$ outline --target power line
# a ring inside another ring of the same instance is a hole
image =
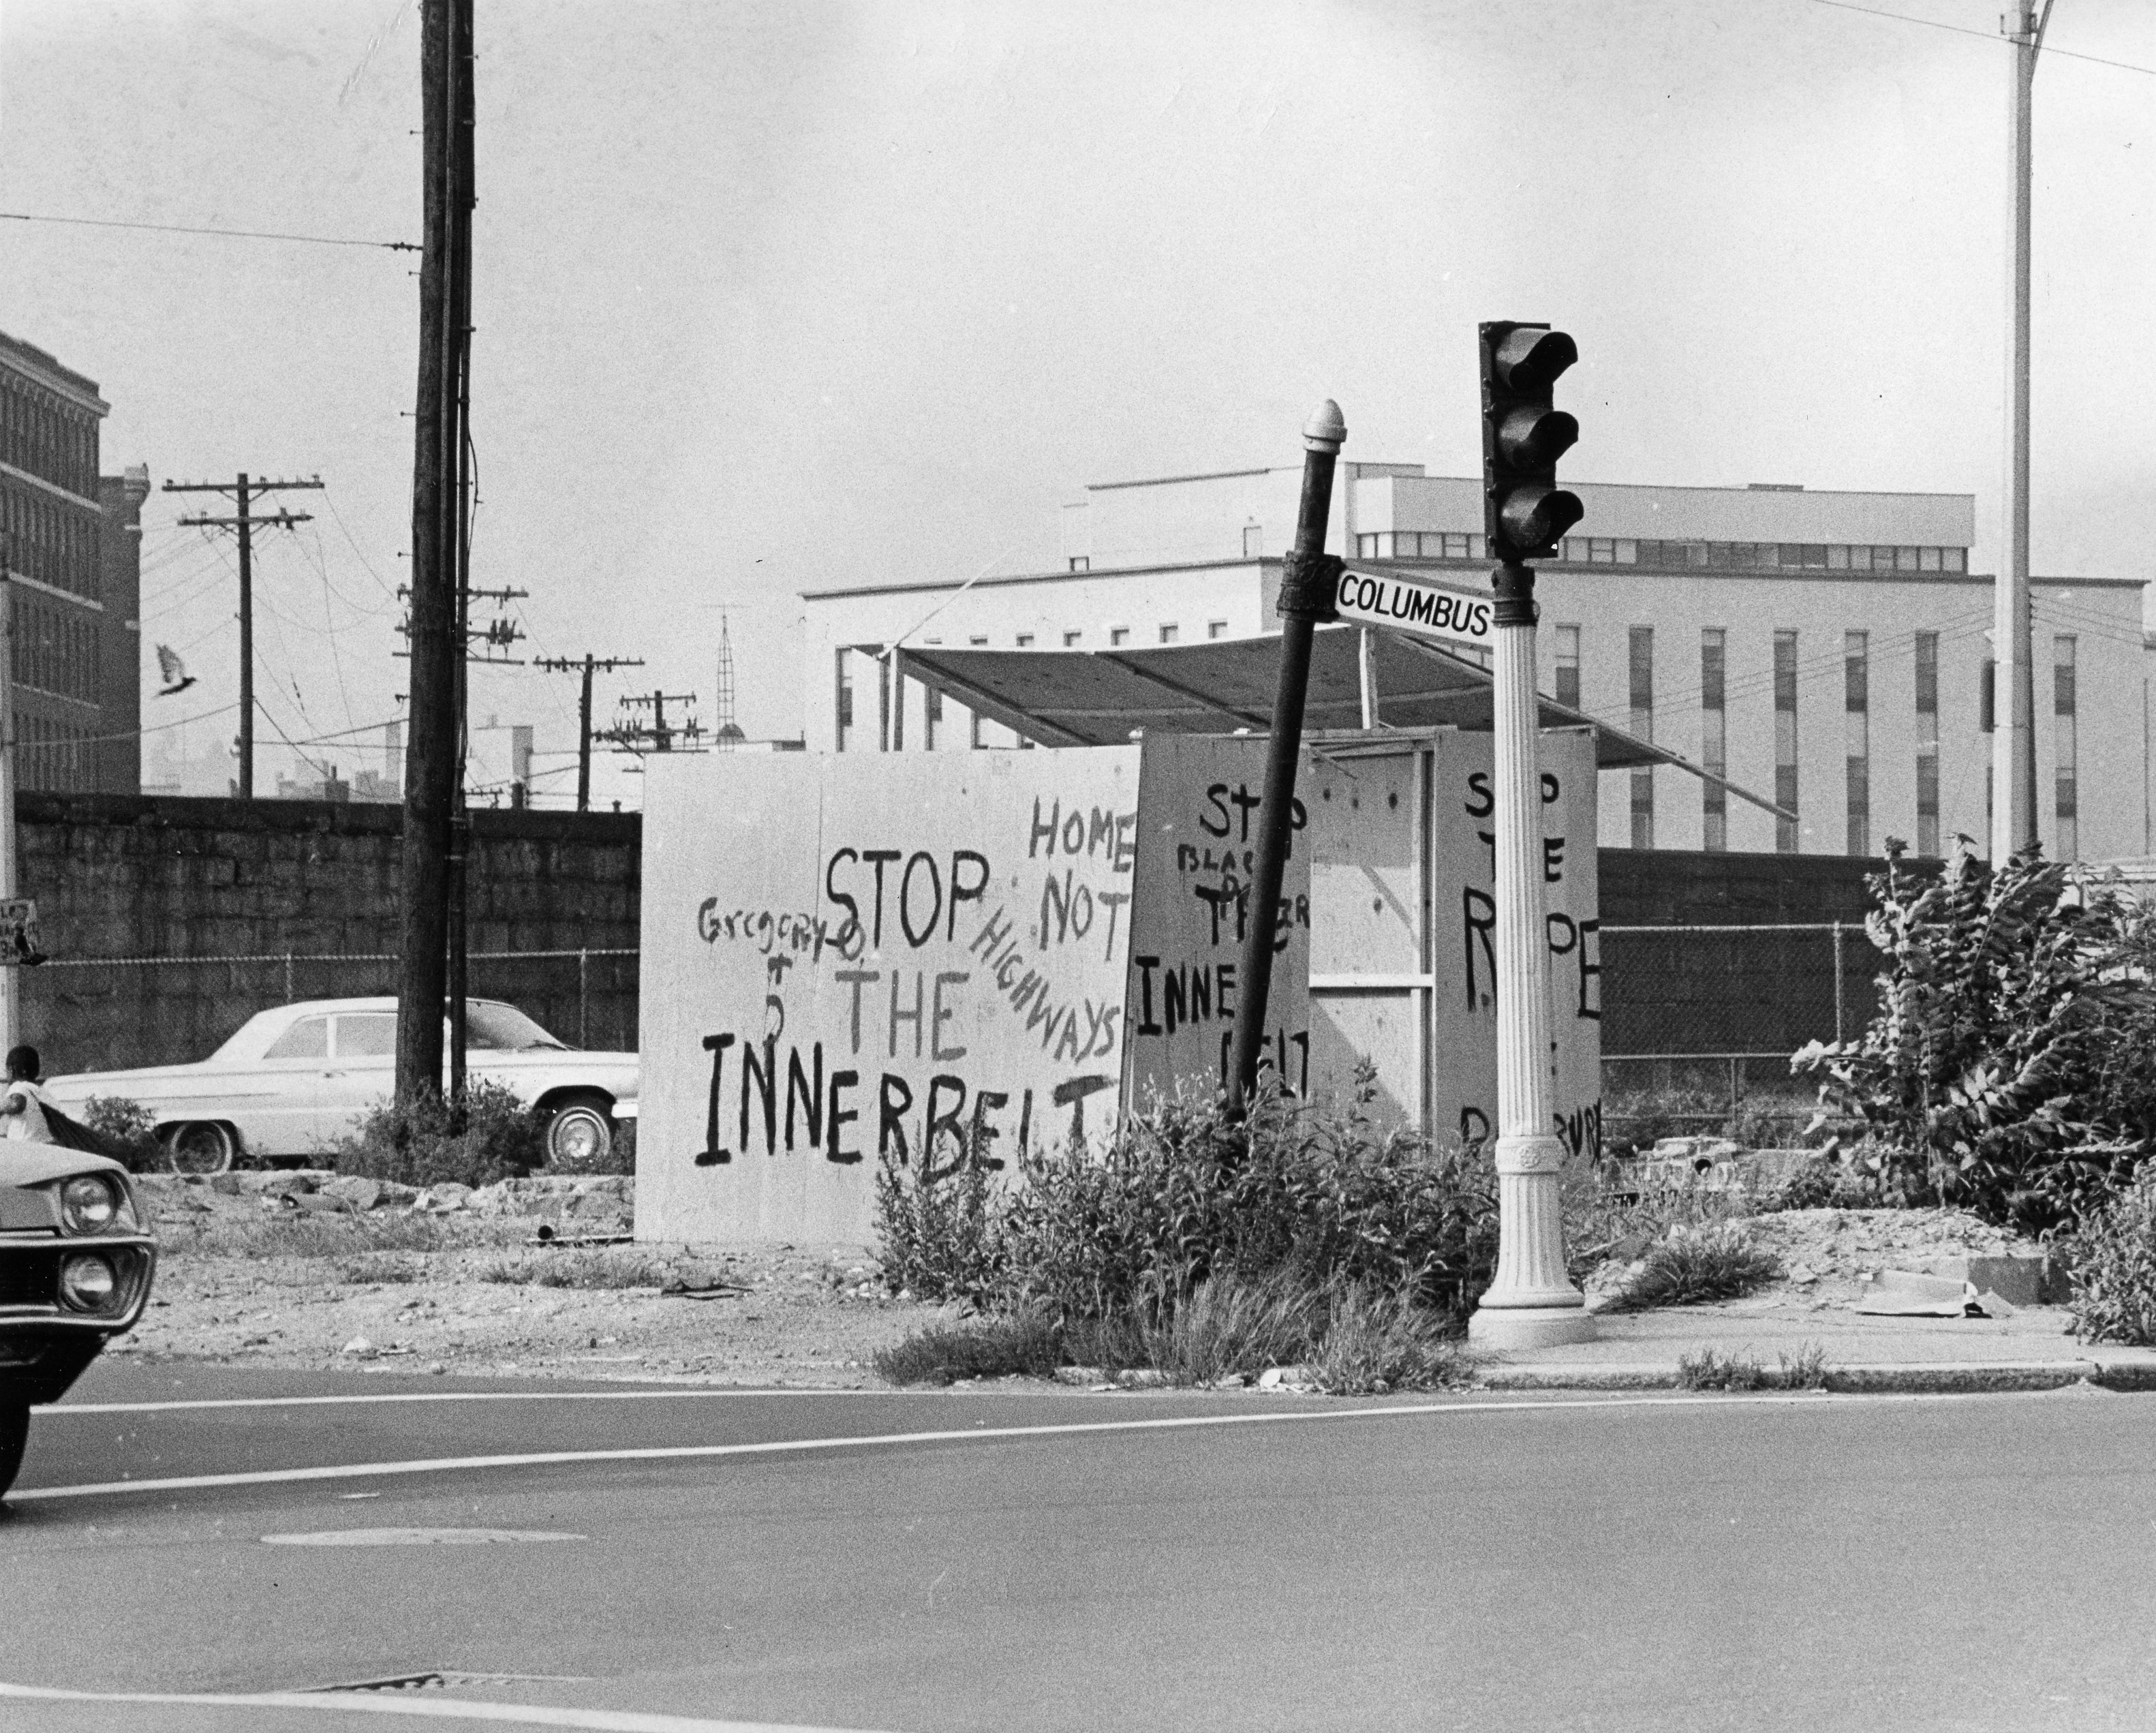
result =
[[[12,212],[0,212],[0,220],[157,232],[393,250],[419,251],[418,244],[398,241],[382,241],[276,232],[239,230],[219,228],[109,219],[95,219]]]
[[[1970,36],[1996,44],[2012,45],[2011,39],[1985,30],[1851,3],[1851,0],[1814,0],[1818,3],[1872,17],[1915,24]],[[2147,75],[2156,76],[2156,67],[2148,67],[2046,45],[2041,49],[2044,54],[2076,59]]]

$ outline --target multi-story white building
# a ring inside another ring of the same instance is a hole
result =
[[[1968,570],[1974,522],[1971,496],[1571,484],[1587,508],[1580,529],[1540,571],[1542,687],[1547,694],[1655,742],[1798,815],[1793,822],[1730,798],[1717,783],[1665,769],[1608,773],[1601,802],[1604,846],[1876,855],[1892,835],[1925,856],[1989,833],[1992,579]],[[890,673],[865,647],[904,643],[1106,651],[1273,631],[1280,554],[1293,537],[1299,467],[1096,486],[1065,513],[1063,570],[978,581],[806,592],[808,668],[808,743],[828,749],[947,749],[1018,744],[1010,733]],[[2034,582],[2041,835],[2054,857],[2100,859],[2152,853],[2148,702],[2139,580],[2039,577]],[[1486,582],[1480,481],[1425,476],[1417,465],[1342,463],[1336,481],[1330,547],[1355,560],[1402,564],[1471,584]]]

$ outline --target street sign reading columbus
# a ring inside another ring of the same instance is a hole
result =
[[[1363,625],[1383,625],[1486,648],[1494,645],[1491,599],[1488,594],[1455,589],[1393,574],[1381,574],[1348,568],[1342,573],[1334,599],[1340,619]]]

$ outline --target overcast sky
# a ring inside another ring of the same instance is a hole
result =
[[[1549,318],[1575,334],[1584,358],[1561,390],[1584,429],[1566,475],[1588,481],[1973,491],[1984,571],[1999,540],[2009,51],[1994,36],[2003,0],[1878,0],[1909,23],[1810,0],[1419,0],[1419,3],[758,3],[758,0],[479,0],[475,432],[481,470],[474,581],[531,590],[516,609],[538,653],[643,656],[632,681],[711,697],[721,607],[729,610],[748,733],[796,731],[796,590],[1052,566],[1058,506],[1090,481],[1298,461],[1301,422],[1327,395],[1346,412],[1349,455],[1467,474],[1479,462],[1472,329],[1479,318]],[[101,383],[105,471],[146,462],[155,480],[321,473],[327,491],[287,497],[317,520],[262,553],[258,681],[275,728],[304,740],[393,717],[405,665],[391,658],[408,539],[417,296],[407,253],[0,222],[0,326]],[[417,0],[8,0],[0,13],[0,211],[390,239],[419,238]],[[2034,560],[2038,572],[2156,577],[2154,76],[2047,54],[2037,80]],[[179,647],[200,684],[146,708],[153,726],[230,703],[236,683],[230,555],[172,520],[203,502],[157,496],[146,513],[144,642]],[[574,681],[514,669],[475,676],[474,719],[536,723],[542,767],[565,765],[575,740]],[[2050,47],[2156,68],[2156,8],[2144,0],[2056,0]],[[220,753],[230,715],[167,731],[193,753]],[[480,775],[501,774],[507,736],[480,733]],[[350,768],[370,760],[340,743],[312,749]]]

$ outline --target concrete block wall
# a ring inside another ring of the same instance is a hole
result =
[[[284,960],[393,955],[398,949],[402,810],[383,805],[24,793],[18,800],[21,891],[38,900],[43,941],[53,963],[23,971],[23,1036],[42,1048],[49,1071],[100,1069],[204,1057],[254,1011],[292,999],[393,992],[393,962]],[[485,959],[501,951],[634,949],[638,936],[640,819],[632,815],[482,810],[474,813],[470,911],[474,995],[510,1000],[572,1044],[633,1046],[636,1022],[634,958]],[[244,962],[90,963],[128,958],[253,959]]]

